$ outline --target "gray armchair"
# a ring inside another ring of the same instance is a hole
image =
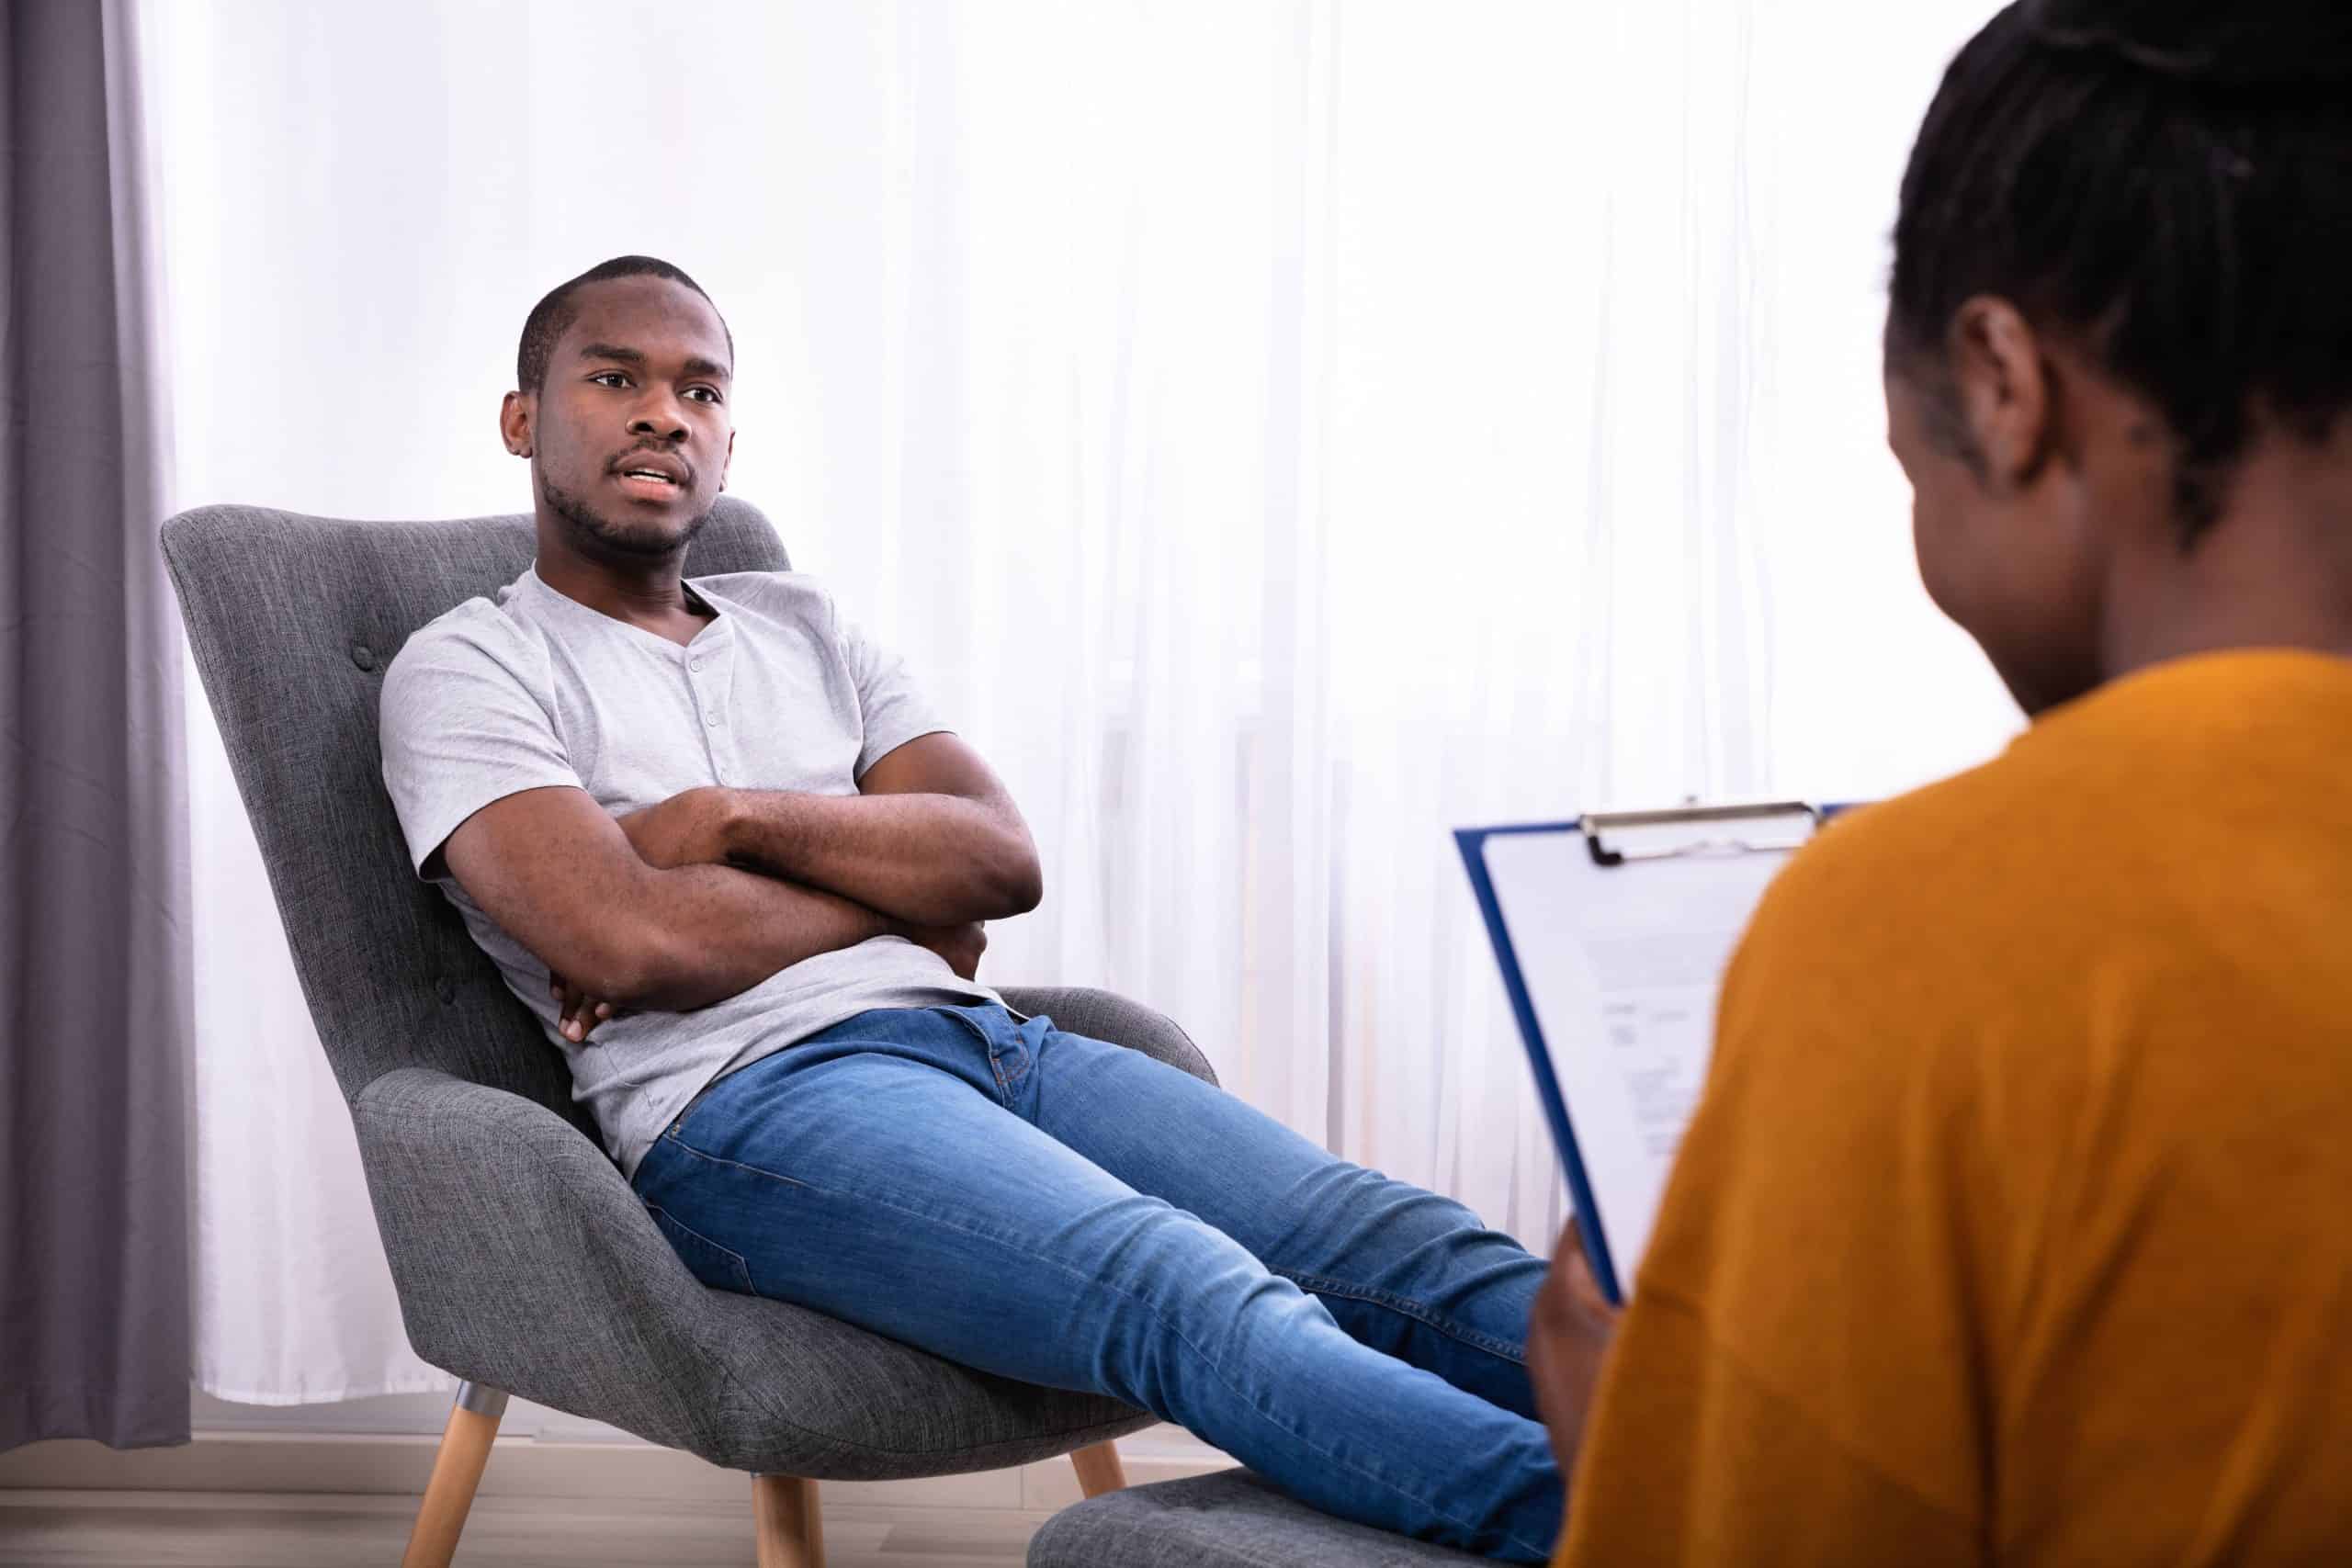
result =
[[[1026,1385],[970,1370],[784,1303],[705,1289],[669,1247],[571,1101],[566,1067],[439,893],[414,878],[378,769],[378,680],[410,633],[447,608],[516,578],[534,555],[532,522],[523,515],[427,523],[356,523],[218,505],[173,517],[161,537],[199,669],[264,858],[310,1010],[352,1114],[373,1203],[412,1344],[421,1357],[463,1379],[404,1562],[447,1563],[510,1392],[753,1474],[761,1568],[816,1568],[821,1558],[815,1482],[914,1477],[1003,1467],[1070,1452],[1090,1496],[1122,1485],[1114,1439],[1152,1418],[1110,1399]],[[1178,1028],[1154,1011],[1097,990],[1007,990],[1015,1005],[1216,1080],[1208,1064]],[[726,498],[689,551],[689,575],[787,568],[786,551],[757,509]]]

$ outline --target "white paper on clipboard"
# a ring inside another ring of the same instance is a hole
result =
[[[1604,868],[1589,852],[1584,833],[1570,831],[1494,835],[1484,841],[1485,863],[1565,1105],[1616,1276],[1629,1293],[1653,1226],[1670,1167],[1706,1078],[1721,982],[1732,953],[1768,883],[1794,851],[1791,848],[1670,854]],[[1623,829],[1611,837],[1629,850],[1668,850],[1705,838],[1702,829]]]

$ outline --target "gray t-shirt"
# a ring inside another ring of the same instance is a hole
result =
[[[413,634],[385,672],[379,719],[383,776],[419,875],[437,885],[571,1066],[575,1099],[590,1106],[608,1151],[627,1174],[684,1105],[712,1079],[867,1010],[996,1001],[924,947],[890,936],[800,962],[733,997],[692,1012],[635,1011],[601,1022],[583,1046],[561,1038],[547,966],[490,919],[448,874],[437,852],[450,833],[481,807],[514,792],[551,785],[580,786],[616,817],[702,784],[845,795],[874,762],[908,740],[942,729],[901,667],[841,618],[830,594],[802,573],[752,572],[700,577],[686,586],[718,615],[685,646],[600,613],[552,589],[529,569],[510,586],[457,606]]]

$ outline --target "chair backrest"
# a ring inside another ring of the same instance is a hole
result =
[[[534,522],[523,514],[435,522],[347,522],[226,504],[193,509],[164,523],[161,538],[195,657],[276,897],[307,1003],[346,1101],[388,1069],[420,1065],[537,1099],[584,1129],[563,1063],[439,891],[413,876],[395,813],[381,784],[378,718],[381,673],[412,632],[450,608],[514,580],[535,557]],[[750,504],[724,497],[687,553],[687,576],[788,568],[787,554],[765,517]]]

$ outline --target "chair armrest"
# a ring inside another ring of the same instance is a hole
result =
[[[1084,987],[999,987],[999,994],[1012,1010],[1027,1015],[1048,1015],[1062,1031],[1127,1046],[1217,1086],[1220,1082],[1207,1059],[1181,1027],[1155,1010],[1106,990]]]

